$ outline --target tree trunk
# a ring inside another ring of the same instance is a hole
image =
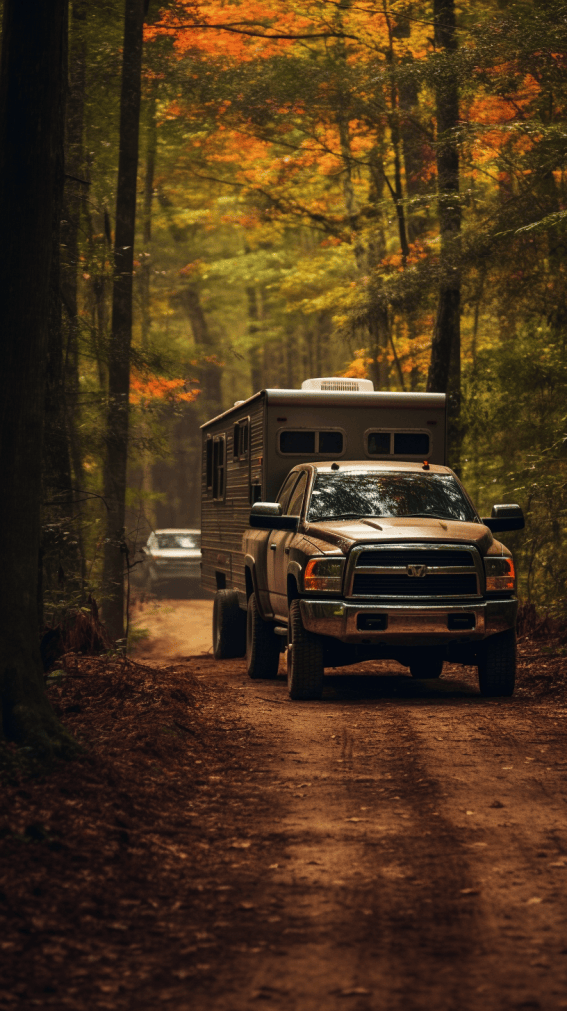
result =
[[[250,370],[252,394],[257,393],[262,387],[263,382],[262,377],[262,350],[258,344],[257,335],[260,329],[259,322],[259,316],[257,294],[254,286],[250,285],[246,287],[246,291],[248,314],[248,332],[251,339],[251,343],[249,351]]]
[[[430,366],[427,384],[428,391],[448,392],[450,375],[453,398],[451,409],[452,424],[457,426],[460,407],[460,276],[459,265],[461,214],[459,200],[459,159],[456,132],[459,120],[459,101],[457,76],[451,64],[451,55],[456,49],[455,15],[454,0],[434,0],[435,36],[436,46],[444,51],[444,59],[438,70],[436,90],[438,204],[441,242],[441,276]]]
[[[153,81],[148,101],[148,125],[147,132],[146,165],[144,180],[143,203],[143,241],[142,262],[140,272],[141,318],[142,350],[146,351],[148,347],[151,324],[150,295],[151,262],[152,210],[155,169],[157,150],[157,127],[156,116],[157,94],[157,85]]]
[[[121,98],[119,158],[114,256],[114,274],[111,333],[108,360],[109,385],[104,482],[104,492],[107,514],[103,578],[105,591],[104,616],[108,632],[113,639],[122,639],[124,632],[124,530],[129,418],[130,359],[132,331],[133,255],[135,228],[143,30],[144,16],[144,0],[126,0]]]
[[[78,345],[79,333],[78,298],[79,234],[84,193],[89,191],[85,175],[83,140],[86,74],[86,0],[75,0],[70,9],[69,42],[69,86],[66,106],[65,167],[66,172],[64,193],[63,216],[61,222],[61,267],[60,290],[63,304],[62,317],[65,424],[72,482],[71,499],[74,504],[74,530],[77,536],[80,589],[84,589],[86,570],[81,519],[80,493],[82,475],[80,434],[79,361]]]
[[[0,304],[3,358],[0,382],[0,472],[6,477],[0,501],[0,555],[3,564],[0,585],[0,692],[3,722],[0,734],[31,747],[43,759],[72,749],[72,742],[53,714],[44,691],[38,634],[38,562],[40,543],[40,508],[50,280],[52,270],[54,215],[62,200],[67,0],[5,0],[0,78],[0,217],[5,241],[0,244],[0,274],[5,289]]]

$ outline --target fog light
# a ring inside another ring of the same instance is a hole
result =
[[[470,630],[475,628],[475,613],[455,613],[453,614],[449,614],[448,619],[448,630]]]
[[[371,631],[382,631],[387,629],[388,623],[388,615],[384,613],[380,614],[359,614],[357,617],[357,626],[358,630]]]

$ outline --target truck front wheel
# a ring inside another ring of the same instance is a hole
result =
[[[248,600],[248,605],[246,625],[246,658],[248,675],[254,679],[272,679],[276,678],[278,671],[280,651],[280,643],[274,632],[272,625],[262,619],[259,612],[254,592]]]
[[[287,679],[289,695],[294,700],[320,699],[322,694],[324,677],[323,648],[321,639],[303,628],[301,617],[299,600],[293,600],[290,606],[289,613],[287,663]]]
[[[506,696],[511,696],[514,692],[516,668],[516,639],[515,630],[511,629],[489,637],[481,644],[478,661],[479,692],[485,697]]]
[[[213,654],[216,659],[230,659],[243,656],[246,648],[246,618],[243,610],[239,607],[238,594],[233,590],[222,589],[216,592],[214,600],[213,613]]]

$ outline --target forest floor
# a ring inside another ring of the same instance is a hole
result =
[[[211,602],[170,600],[144,606],[136,619],[151,631],[134,661],[66,658],[65,676],[50,679],[53,703],[86,750],[81,761],[59,765],[50,776],[4,783],[0,805],[0,1007],[24,1011],[34,1008],[199,1011],[343,1011],[451,1011],[567,1008],[567,654],[553,641],[521,641],[519,685],[512,699],[480,699],[472,670],[446,666],[441,681],[415,682],[395,664],[366,664],[328,676],[322,703],[290,702],[282,673],[276,681],[250,682],[242,660],[215,663],[208,651]]]

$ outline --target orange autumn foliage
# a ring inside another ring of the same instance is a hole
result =
[[[130,385],[130,404],[137,405],[154,401],[163,401],[164,403],[193,402],[199,394],[200,390],[187,388],[187,383],[196,380],[174,379],[168,379],[150,374],[143,377],[135,373],[131,376]]]

